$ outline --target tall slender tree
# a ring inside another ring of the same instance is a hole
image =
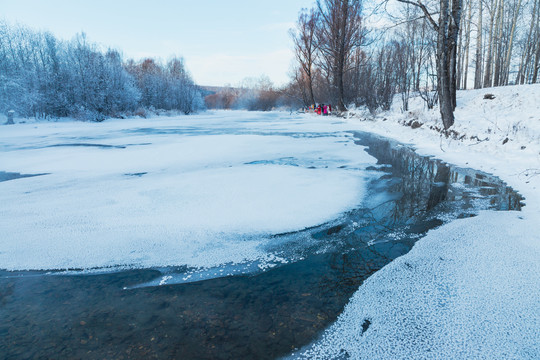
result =
[[[531,61],[534,57],[535,47],[539,47],[537,40],[536,43],[533,39],[538,39],[538,24],[540,13],[538,10],[540,4],[540,0],[534,0],[532,7],[531,20],[527,36],[524,41],[521,59],[518,72],[516,79],[516,84],[524,84],[527,78],[527,74],[531,72],[532,65]]]
[[[476,40],[475,59],[475,69],[474,88],[478,89],[482,87],[482,78],[483,52],[482,35],[483,27],[482,29],[483,11],[483,0],[478,1],[479,8],[478,13],[477,31],[476,36],[477,36]]]
[[[484,76],[483,87],[492,87],[492,76],[494,44],[494,38],[495,40],[494,31],[494,26],[498,8],[499,0],[490,0],[488,9],[489,13],[489,19],[490,19],[488,32],[489,36],[488,40],[487,49],[486,60],[484,66]]]
[[[470,33],[472,18],[472,1],[469,0],[467,6],[468,4],[468,13],[465,34],[465,41],[464,48],[465,46],[464,57],[464,63],[462,72],[463,76],[463,89],[467,89],[468,76],[469,60],[470,38],[471,38]],[[463,29],[462,32],[463,34]],[[463,60],[462,63],[463,65]]]

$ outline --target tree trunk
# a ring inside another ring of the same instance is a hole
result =
[[[483,87],[492,87],[492,75],[491,70],[492,72],[493,46],[493,37],[494,23],[496,15],[498,0],[496,0],[490,4],[492,4],[490,19],[489,35],[487,55],[485,66],[484,79]]]
[[[479,2],[479,10],[477,30],[477,35],[476,54],[475,59],[476,63],[475,72],[475,78],[474,89],[478,89],[482,87],[482,61],[483,63],[482,54],[482,29],[483,5],[483,1],[481,0]]]
[[[533,72],[533,75],[531,83],[533,83],[533,84],[537,82],[539,69],[540,59],[540,47],[537,43],[537,49],[536,53],[535,64]]]
[[[308,105],[314,105],[316,104],[314,94],[313,86],[312,75],[311,71],[310,71],[307,77],[308,77],[308,89],[310,101],[310,104]]]
[[[535,64],[533,72],[532,81],[531,83],[536,83],[537,81],[538,74],[539,70],[540,58],[540,45],[538,41],[534,42],[536,49],[535,60]],[[536,36],[533,36],[533,39],[538,39],[540,36],[540,0],[536,9],[537,10],[536,15]]]
[[[470,31],[472,19],[472,1],[469,1],[469,10],[467,26],[466,32],[465,51],[465,63],[464,68],[463,85],[463,89],[467,89],[469,60],[470,35]]]
[[[338,61],[337,68],[335,74],[335,89],[337,93],[337,107],[339,111],[346,111],[346,107],[344,101],[344,80],[343,82],[344,74],[344,65],[342,61]]]
[[[463,68],[464,58],[463,53],[464,55],[463,37],[464,37],[463,31],[460,31],[458,36],[457,55],[457,67],[456,71],[457,85],[457,90],[461,89],[461,82],[463,74],[464,69]]]
[[[440,11],[438,29],[437,58],[437,72],[438,78],[439,100],[440,111],[445,131],[454,124],[454,116],[453,112],[455,108],[455,98],[452,92],[456,90],[455,82],[456,50],[456,45],[450,35],[453,28],[451,21],[449,5],[449,0],[440,0]]]
[[[501,86],[501,70],[502,56],[503,39],[502,41],[503,34],[504,10],[504,0],[500,0],[498,13],[497,18],[497,30],[498,32],[497,37],[497,41],[495,61],[495,66],[493,76],[493,86]]]

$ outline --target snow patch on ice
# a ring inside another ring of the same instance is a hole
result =
[[[216,115],[134,121],[129,120],[105,122],[97,126],[85,123],[55,123],[19,124],[11,126],[0,134],[2,171],[51,175],[0,182],[0,227],[4,237],[0,245],[0,268],[12,270],[115,268],[122,267],[159,267],[184,265],[189,267],[210,268],[221,264],[257,261],[268,255],[263,246],[268,242],[268,235],[296,231],[332,220],[361,203],[364,191],[364,174],[360,170],[375,161],[353,142],[351,135],[304,116],[289,117],[283,114],[255,115],[235,112]],[[92,146],[56,147],[58,143],[82,143],[111,144],[107,147]],[[125,176],[143,172],[145,176]]]

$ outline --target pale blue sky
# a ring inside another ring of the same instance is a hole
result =
[[[211,85],[237,84],[245,77],[257,77],[265,73],[277,86],[287,82],[289,69],[293,58],[292,45],[287,30],[293,26],[302,7],[311,7],[315,0],[283,0],[261,1],[237,0],[222,1],[212,0],[50,0],[0,0],[0,17],[12,24],[17,23],[39,30],[48,30],[63,39],[71,39],[76,33],[84,31],[90,40],[103,46],[116,48],[122,51],[125,57],[139,58],[150,56],[167,60],[172,54],[184,57],[189,70],[198,84]]]

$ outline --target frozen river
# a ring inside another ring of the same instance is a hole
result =
[[[520,209],[520,197],[493,176],[458,168],[418,155],[402,145],[373,136],[349,131],[349,125],[333,118],[275,113],[221,112],[188,117],[107,121],[99,124],[74,122],[23,124],[2,128],[0,139],[0,228],[5,236],[0,245],[0,346],[11,356],[22,358],[46,356],[101,358],[105,357],[216,358],[276,358],[306,345],[335,320],[359,285],[371,274],[410,249],[416,240],[430,229],[455,218],[472,216],[481,209]]]

